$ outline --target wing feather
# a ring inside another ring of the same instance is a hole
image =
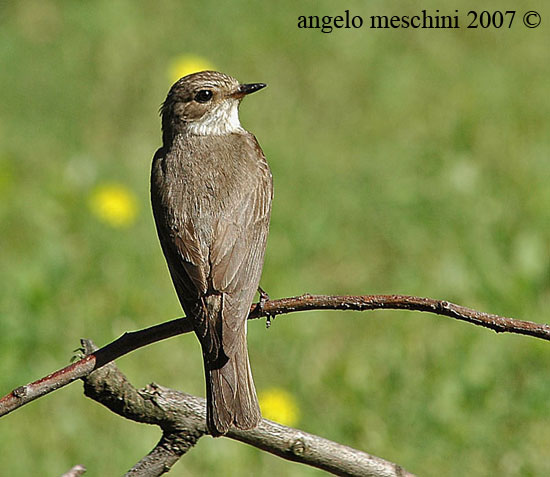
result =
[[[255,166],[247,171],[246,166],[240,180],[242,186],[223,202],[211,205],[195,194],[190,203],[181,204],[178,193],[165,185],[154,191],[152,186],[153,208],[162,245],[178,295],[187,314],[192,316],[197,334],[201,340],[206,359],[211,362],[218,360],[220,348],[225,356],[230,356],[240,342],[251,302],[259,284],[270,218],[272,194],[272,182],[271,173],[260,148],[253,135],[237,139],[241,141],[253,141],[252,146],[256,148],[257,155],[253,158]],[[200,217],[207,212],[213,219],[210,239],[205,240],[205,229],[197,230],[195,221],[187,217],[185,213],[195,213]],[[155,176],[162,178],[162,157],[157,161],[158,152],[153,165]],[[228,174],[230,170],[224,169],[219,174]],[[158,198],[154,193],[167,194]]]

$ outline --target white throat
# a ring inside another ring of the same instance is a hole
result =
[[[191,134],[203,136],[210,135],[224,135],[244,131],[239,121],[238,110],[239,102],[236,100],[224,100],[213,109],[202,117],[199,121],[192,122],[188,124],[187,129]]]

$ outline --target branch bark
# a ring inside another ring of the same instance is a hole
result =
[[[135,389],[113,362],[84,378],[85,394],[121,416],[139,422],[158,425],[163,430],[163,435],[152,451],[127,472],[126,476],[135,476],[156,477],[168,472],[177,460],[193,447],[200,437],[206,434],[206,411],[205,400],[191,395],[152,384],[141,390]],[[259,426],[251,431],[231,430],[226,437],[248,444],[288,460],[305,464],[341,476],[404,477],[413,475],[398,465],[380,458],[299,430],[291,428],[263,419]],[[90,341],[85,346],[90,347]]]
[[[88,354],[77,362],[32,383],[17,388],[0,400],[0,417],[77,379],[84,378],[86,394],[122,416],[140,422],[159,425],[163,431],[162,437],[154,449],[131,469],[127,475],[156,476],[166,472],[206,433],[204,400],[153,384],[144,390],[137,391],[111,361],[134,350],[167,338],[192,331],[191,322],[183,317],[145,329],[127,333],[101,349],[91,348],[89,342],[81,340]],[[272,317],[297,311],[332,309],[345,310],[403,309],[429,312],[461,320],[499,332],[509,332],[550,340],[550,326],[481,312],[444,301],[403,295],[340,296],[316,296],[307,295],[277,300],[263,300],[251,307],[249,318]],[[251,431],[233,430],[226,436],[265,450],[281,457],[317,467],[339,475],[400,476],[411,475],[399,466],[379,458],[301,431],[263,420],[259,427]]]
[[[248,319],[267,318],[299,311],[332,309],[362,311],[380,309],[397,309],[428,312],[453,318],[500,332],[506,332],[531,336],[545,340],[550,340],[550,326],[482,312],[441,300],[403,295],[330,296],[305,294],[301,296],[267,301],[252,305]],[[32,383],[16,388],[0,400],[0,417],[36,399],[87,375],[99,368],[123,355],[152,343],[193,330],[190,321],[183,317],[141,330],[123,334],[120,338],[93,353],[66,367]]]

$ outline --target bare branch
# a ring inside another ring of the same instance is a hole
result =
[[[372,455],[300,430],[287,427],[271,421],[263,419],[258,427],[250,431],[234,430],[227,435],[233,439],[244,442],[285,459],[315,467],[339,476],[409,476],[413,475],[398,465]]]
[[[84,379],[85,385],[85,394],[122,416],[135,421],[158,425],[163,431],[163,436],[154,449],[128,472],[127,476],[145,476],[150,477],[162,475],[206,433],[206,411],[204,399],[152,384],[143,390],[136,390],[119,370],[113,362]],[[383,477],[412,475],[399,466],[380,458],[302,431],[288,427],[263,419],[259,426],[251,431],[231,430],[226,437],[243,442],[289,460],[301,463],[343,476],[370,476]]]
[[[121,337],[100,349],[72,364],[38,380],[15,389],[0,400],[0,417],[36,399],[88,375],[95,370],[116,359],[135,350],[161,340],[174,336],[192,331],[191,322],[184,317],[176,319],[138,331],[124,333]]]
[[[506,332],[526,335],[550,341],[550,326],[482,312],[441,300],[413,296],[399,295],[336,296],[316,295],[306,294],[301,296],[267,301],[262,305],[253,303],[249,317],[251,319],[300,311],[317,310],[349,310],[362,311],[380,309],[393,309],[428,312],[453,318],[491,329],[497,332]]]
[[[176,433],[164,433],[161,438],[158,444],[153,448],[151,452],[142,459],[124,475],[126,476],[156,477],[161,475],[170,471],[172,467],[181,457],[184,453],[181,443],[182,439],[180,435]]]
[[[481,312],[445,301],[419,297],[400,295],[330,296],[305,294],[301,296],[276,300],[263,300],[259,303],[252,305],[249,319],[275,316],[299,311],[337,309],[362,311],[380,309],[398,309],[430,312],[436,314],[453,318],[491,329],[497,332],[507,332],[526,335],[550,341],[550,326]],[[0,417],[29,402],[87,375],[93,371],[125,354],[152,343],[177,335],[192,331],[192,326],[187,318],[179,318],[142,330],[126,333],[116,340],[83,359],[37,381],[17,388],[0,400]]]

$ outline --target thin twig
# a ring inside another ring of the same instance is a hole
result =
[[[420,297],[403,295],[332,296],[306,294],[301,296],[268,301],[261,306],[257,304],[252,305],[249,319],[310,310],[349,310],[362,311],[380,309],[395,309],[428,312],[453,318],[491,329],[498,333],[505,332],[527,335],[545,340],[550,340],[550,325],[515,319],[482,312],[446,301]]]
[[[125,333],[116,340],[91,354],[51,374],[33,382],[15,389],[0,400],[0,417],[36,399],[88,375],[95,370],[116,359],[135,350],[161,340],[192,331],[190,321],[183,317],[141,330]]]
[[[402,295],[331,296],[305,294],[298,297],[264,301],[260,304],[252,305],[249,319],[275,316],[299,311],[336,309],[362,311],[380,309],[399,309],[430,312],[436,314],[453,318],[491,329],[497,332],[507,332],[526,335],[550,341],[550,326],[481,312],[445,301],[419,297]],[[152,343],[174,336],[192,331],[192,324],[185,318],[179,318],[146,329],[126,333],[116,340],[85,358],[39,380],[17,388],[0,400],[0,417],[36,399],[87,375],[93,371],[125,354]]]

